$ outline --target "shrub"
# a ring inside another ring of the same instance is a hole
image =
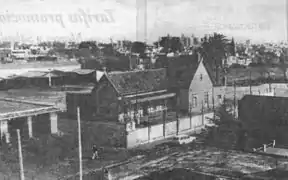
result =
[[[229,67],[232,68],[236,68],[234,69],[239,68],[246,68],[246,66],[244,65],[234,63]]]

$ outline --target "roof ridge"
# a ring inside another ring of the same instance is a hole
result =
[[[108,75],[111,74],[120,74],[131,73],[136,72],[134,73],[139,72],[148,72],[155,71],[164,70],[167,68],[158,68],[156,69],[149,69],[139,70],[125,71],[114,71],[107,73]]]

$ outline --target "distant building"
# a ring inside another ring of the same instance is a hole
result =
[[[5,63],[6,62],[10,62],[11,60],[11,50],[9,49],[0,49],[0,62]]]
[[[12,50],[11,53],[11,57],[16,60],[27,60],[29,57],[30,51],[28,50]]]

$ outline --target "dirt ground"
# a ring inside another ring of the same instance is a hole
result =
[[[51,149],[51,153],[59,151],[64,152],[64,156],[60,155],[64,160],[57,161],[53,164],[45,165],[41,168],[37,167],[36,162],[40,163],[39,162],[40,156],[35,155],[31,155],[26,151],[26,147],[25,142],[22,143],[23,147],[24,164],[25,174],[27,180],[54,180],[76,174],[79,170],[78,152],[77,137],[77,131],[73,131],[73,129],[77,129],[77,121],[68,119],[60,119],[58,126],[66,135],[61,138],[62,145],[55,143],[49,145],[45,145],[42,147],[50,151]],[[99,152],[100,158],[99,160],[91,160],[91,154],[92,156],[91,148],[84,139],[82,143],[83,170],[84,172],[97,169],[110,164],[121,161],[126,160],[135,155],[135,152],[131,152],[126,150],[122,148],[104,147],[98,147],[100,148]],[[19,180],[18,174],[19,170],[18,168],[19,166],[17,158],[10,157],[12,158],[9,164],[8,169],[4,170],[4,167],[1,167],[0,178],[7,176],[4,172],[11,172],[10,179],[4,179],[7,180]],[[83,122],[81,125],[84,129],[88,127],[93,127],[95,123],[91,122]],[[50,157],[49,154],[46,153],[42,155],[47,157],[46,159]],[[7,154],[0,154],[0,157],[7,156]],[[97,131],[94,135],[101,136],[101,134],[97,135]],[[52,154],[51,158],[55,157]],[[69,149],[65,147],[67,145]],[[15,155],[18,153],[16,151]],[[56,141],[59,143],[60,141]]]

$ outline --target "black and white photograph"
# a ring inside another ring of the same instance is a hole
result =
[[[288,0],[115,0],[0,0],[0,180],[288,180]]]

